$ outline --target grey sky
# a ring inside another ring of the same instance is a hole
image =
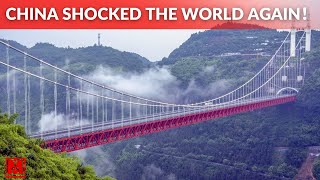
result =
[[[200,31],[198,30],[0,30],[0,38],[14,40],[29,47],[33,46],[36,42],[48,42],[60,47],[80,47],[92,45],[97,42],[97,34],[101,32],[101,42],[103,45],[110,46],[116,49],[123,51],[135,52],[147,58],[152,61],[156,61],[168,56],[171,51],[178,47],[189,38],[191,34]]]

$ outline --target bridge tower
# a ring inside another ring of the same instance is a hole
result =
[[[305,44],[306,48],[306,52],[309,52],[311,49],[311,29],[304,30],[306,31],[306,42],[305,40],[306,46]]]
[[[296,55],[296,28],[295,30],[294,25],[291,30],[291,36],[290,51],[290,55],[291,57],[295,57]]]
[[[311,50],[311,29],[310,18],[310,14],[308,14],[308,23],[306,31],[305,29],[306,35],[306,37],[305,44],[306,42],[305,47],[305,51],[308,52]]]

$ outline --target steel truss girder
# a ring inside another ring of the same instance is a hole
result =
[[[211,110],[197,113],[163,119],[162,120],[152,121],[120,127],[112,129],[108,129],[90,133],[85,133],[64,138],[53,140],[49,140],[45,142],[45,147],[52,150],[57,153],[62,152],[70,152],[110,143],[149,134],[189,125],[194,124],[201,122],[218,118],[225,117],[245,112],[286,103],[295,101],[297,97],[293,96],[288,96],[275,99],[261,101],[237,106]]]

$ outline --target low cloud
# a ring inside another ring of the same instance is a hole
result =
[[[110,155],[108,152],[104,151],[99,147],[93,147],[89,149],[85,149],[69,153],[76,156],[80,158],[83,162],[88,162],[86,163],[90,164],[94,163],[94,167],[95,171],[98,176],[106,176],[106,175],[110,176],[115,177],[115,169],[116,169],[115,165],[111,159],[110,160]],[[94,162],[89,162],[93,160],[91,159],[94,159]]]
[[[224,80],[219,80],[211,83],[207,85],[208,86],[202,88],[199,86],[195,80],[191,80],[188,86],[182,93],[182,98],[184,103],[189,103],[200,102],[206,100],[208,100],[221,95],[225,93],[234,83],[232,80],[226,80],[222,79]]]
[[[143,173],[141,179],[144,180],[155,180],[161,177],[164,173],[162,169],[158,167],[157,167],[153,164],[149,165],[145,167],[144,166]]]
[[[42,115],[41,120],[40,118],[39,125],[40,131],[47,131],[55,129],[56,127],[60,127],[66,124],[66,119],[65,121],[66,116],[63,114],[61,114],[55,115],[55,112],[50,112],[50,113]]]
[[[170,72],[167,68],[154,68],[140,74],[132,73],[134,74],[120,72],[116,72],[109,68],[100,67],[85,77],[118,90],[139,96],[151,99],[160,100],[164,102],[173,103],[194,103],[207,98],[208,99],[215,97],[222,94],[232,86],[233,82],[232,80],[221,80],[211,83],[204,87],[198,85],[195,80],[191,80],[187,88],[185,89],[180,89],[181,82],[174,76]],[[202,74],[211,74],[214,70],[214,66],[208,66],[203,69]]]
[[[44,114],[42,115],[40,120],[38,123],[39,129],[41,132],[45,131],[54,130],[57,126],[58,128],[59,129],[69,127],[77,126],[79,125],[79,121],[75,118],[71,118],[71,117],[64,114],[57,114],[56,116],[54,111],[51,112],[46,114]],[[84,119],[82,121],[82,125],[89,124],[89,121],[88,121]]]
[[[212,65],[213,66],[207,66],[203,69],[203,73],[212,73],[215,69],[216,68]]]
[[[175,175],[171,173],[168,175],[159,167],[153,164],[151,164],[149,165],[144,167],[142,177],[141,175],[141,180],[155,180],[159,179],[168,180],[175,180],[177,179]]]
[[[97,82],[104,84],[115,89],[146,98],[156,99],[166,101],[173,101],[177,99],[175,92],[179,91],[178,86],[179,88],[179,81],[170,73],[168,69],[163,68],[159,69],[154,68],[147,71],[141,74],[131,74],[120,72],[116,72],[109,68],[100,67],[92,73],[85,77]]]

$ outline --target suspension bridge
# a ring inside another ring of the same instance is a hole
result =
[[[7,42],[1,41],[2,49],[0,63],[0,72],[3,72],[1,77],[3,81],[1,90],[3,110],[9,114],[16,113],[21,114],[15,123],[22,124],[25,128],[28,135],[32,137],[44,140],[46,147],[56,152],[69,152],[131,138],[214,119],[295,101],[297,93],[304,83],[305,77],[305,63],[304,53],[311,50],[311,30],[291,30],[285,38],[278,49],[264,67],[245,83],[227,94],[206,101],[189,104],[178,104],[162,102],[137,96],[114,89],[108,86],[77,75],[70,72],[67,67],[60,68],[11,45]],[[43,127],[39,126],[39,121],[45,117],[51,118],[50,123]],[[59,124],[59,118],[65,121]]]

